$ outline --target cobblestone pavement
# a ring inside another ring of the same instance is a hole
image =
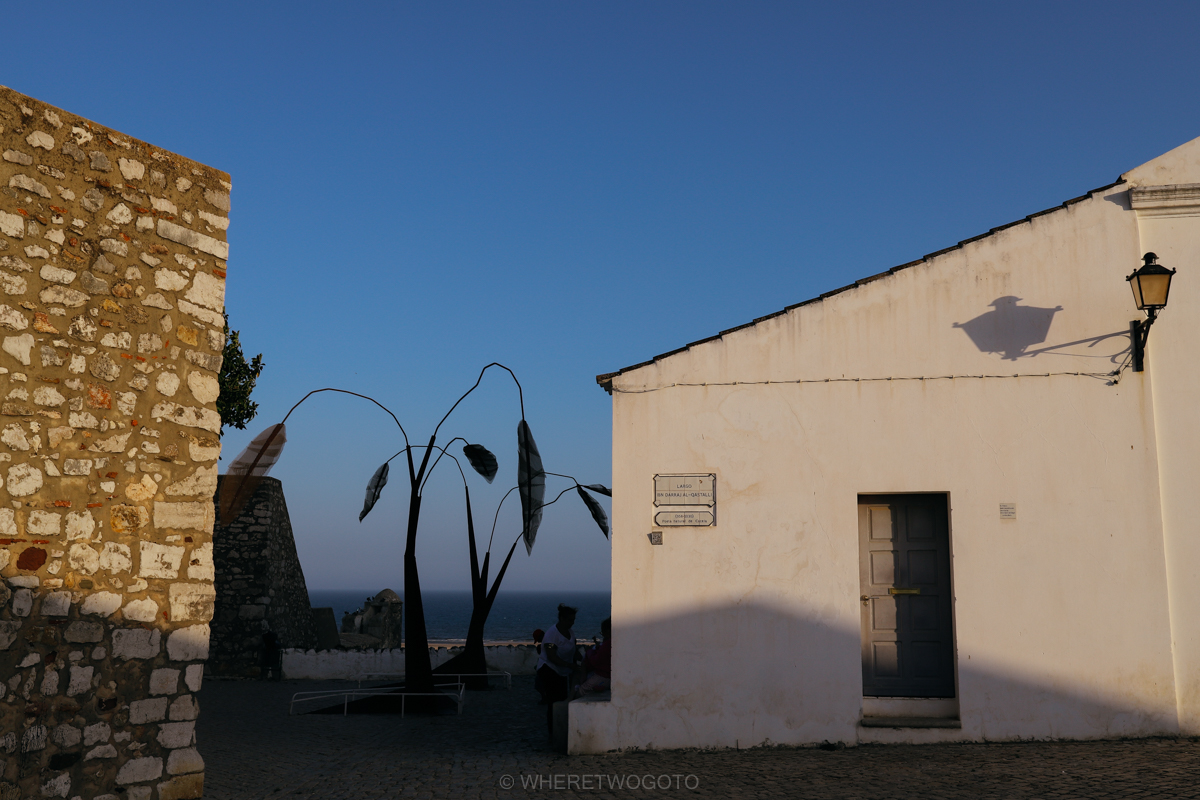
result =
[[[589,756],[563,756],[552,753],[546,740],[544,709],[535,704],[531,678],[515,678],[512,691],[469,692],[462,716],[328,715],[287,716],[291,693],[347,685],[292,681],[277,683],[207,681],[203,690],[197,736],[206,767],[206,797],[212,800],[294,799],[479,797],[484,798],[565,797],[612,798],[686,796],[752,798],[1200,798],[1200,740],[1166,739],[1079,743],[1032,743],[866,746],[830,751],[788,748],[733,751],[658,751]]]

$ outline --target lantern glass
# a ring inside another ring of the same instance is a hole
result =
[[[1160,273],[1140,274],[1131,282],[1135,285],[1134,294],[1139,310],[1144,310],[1150,308],[1158,309],[1166,306],[1172,274],[1164,270]]]
[[[1154,312],[1166,306],[1169,294],[1171,280],[1176,270],[1167,268],[1157,263],[1157,256],[1153,253],[1146,253],[1144,257],[1145,264],[1128,277],[1137,309],[1144,311]]]

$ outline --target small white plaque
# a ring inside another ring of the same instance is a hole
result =
[[[689,510],[685,511],[674,510],[670,511],[660,511],[655,514],[654,524],[661,527],[672,527],[685,526],[708,527],[714,525],[714,518],[712,512],[705,510]]]
[[[1015,503],[1002,503],[999,504],[1000,516],[1001,519],[1017,519],[1017,507]]]
[[[655,495],[654,505],[658,507],[667,506],[692,506],[715,507],[715,474],[670,474],[670,475],[654,475]]]

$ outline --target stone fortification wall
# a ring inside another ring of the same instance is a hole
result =
[[[230,183],[227,176],[0,86],[0,579],[0,796],[143,800],[200,797],[204,765],[195,747],[194,729],[214,596],[211,539],[220,424],[215,405],[221,360]]]
[[[210,658],[206,670],[213,675],[255,677],[260,675],[264,633],[268,628],[275,633],[280,648],[314,648],[317,644],[306,584],[298,557],[281,482],[273,478],[264,478],[237,518],[230,525],[217,528],[214,537],[214,561],[216,569],[216,600],[212,629]]]

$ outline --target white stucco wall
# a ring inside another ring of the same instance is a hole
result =
[[[1200,612],[1199,545],[1183,499],[1195,481],[1197,376],[1184,365],[1194,351],[1200,303],[1197,218],[1173,217],[1150,233],[1129,203],[1132,180],[892,274],[628,372],[614,379],[613,701],[572,706],[571,750],[585,753],[625,747],[725,746],[833,741],[1108,737],[1171,734],[1200,720],[1200,648],[1187,628]],[[960,729],[885,734],[862,728],[857,494],[943,491],[949,494]],[[1138,264],[1150,238],[1163,262],[1180,269],[1169,307],[1151,335],[1148,372],[1125,372],[1115,387],[1095,377],[1038,374],[1108,371],[1128,346],[1128,322],[1138,317],[1125,278]],[[655,473],[715,472],[718,504],[716,527],[663,529],[663,546],[649,545]],[[983,353],[959,325],[995,309],[994,300],[1016,296],[1022,306],[1060,308],[1043,343]],[[685,387],[670,384],[985,375],[1024,377]],[[1158,183],[1183,183],[1190,161],[1176,152],[1167,168],[1148,164]],[[1000,520],[999,503],[1017,502],[1017,520]]]

